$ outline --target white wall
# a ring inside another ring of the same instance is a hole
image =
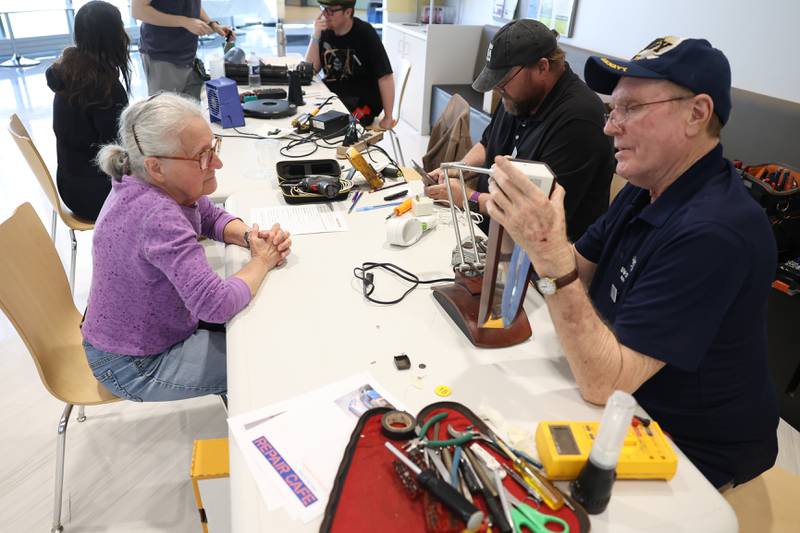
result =
[[[800,20],[800,0],[578,0],[572,38],[561,37],[564,43],[610,55],[626,58],[632,56],[656,37],[668,35],[705,38],[725,53],[731,64],[733,85],[738,88],[800,103],[800,61],[795,55],[800,49],[796,26]],[[492,18],[492,0],[462,0],[462,24],[487,24],[502,25],[505,21]],[[527,0],[519,0],[518,13],[526,14]]]

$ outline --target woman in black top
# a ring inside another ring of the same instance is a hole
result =
[[[119,115],[127,104],[130,87],[131,67],[128,47],[130,41],[123,24],[119,10],[107,2],[96,0],[86,4],[78,10],[74,20],[75,46],[66,48],[60,57],[46,72],[48,86],[55,92],[53,108],[53,128],[57,141],[57,187],[62,200],[80,218],[95,220],[111,188],[109,178],[95,166],[94,160],[99,148],[115,139]],[[120,81],[120,73],[125,86]]]

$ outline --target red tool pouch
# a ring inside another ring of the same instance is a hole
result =
[[[779,261],[795,258],[800,252],[800,172],[788,166],[774,163],[747,166],[743,170],[742,176],[744,184],[748,189],[753,197],[764,209],[770,221],[775,236],[778,249]]]
[[[391,464],[396,459],[384,445],[388,441],[400,449],[406,442],[402,440],[391,440],[382,433],[381,419],[390,409],[378,408],[369,410],[361,416],[346,449],[335,480],[320,528],[320,532],[333,533],[379,531],[383,533],[396,532],[461,532],[466,526],[452,515],[423,489],[419,497],[412,499]],[[486,433],[488,428],[470,409],[456,402],[437,402],[422,409],[417,418],[420,423],[443,410],[449,414],[439,425],[439,433],[436,438],[447,439],[447,424],[462,432],[469,426]],[[504,486],[519,499],[542,513],[558,516],[567,522],[571,533],[586,533],[590,528],[588,514],[565,493],[564,499],[575,508],[575,513],[565,505],[555,513],[542,504],[538,506],[525,496],[524,490],[507,476],[504,480]],[[511,466],[511,461],[482,442],[481,446],[500,462]],[[475,505],[486,513],[487,506],[480,495],[474,495]],[[479,531],[487,531],[487,521],[485,520]]]

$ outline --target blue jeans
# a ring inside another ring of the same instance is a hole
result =
[[[212,394],[221,394],[227,392],[226,351],[225,333],[198,329],[193,335],[160,354],[149,356],[131,356],[112,353],[99,350],[84,340],[83,344],[90,367],[96,379],[115,395],[131,401],[171,401]]]

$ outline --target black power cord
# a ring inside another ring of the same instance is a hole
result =
[[[363,262],[361,267],[355,267],[353,270],[354,277],[362,281],[363,296],[369,301],[377,304],[386,305],[391,305],[399,303],[412,291],[422,284],[429,284],[455,282],[455,278],[440,278],[428,280],[422,280],[416,275],[391,263]],[[369,271],[377,268],[385,270],[393,274],[404,281],[413,284],[399,298],[386,301],[373,298],[371,296],[375,289],[374,281],[374,274]]]

